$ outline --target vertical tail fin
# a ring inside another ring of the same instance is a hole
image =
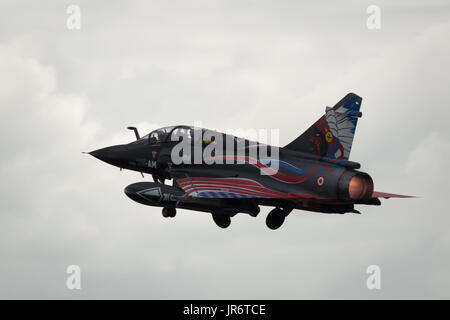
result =
[[[320,158],[336,161],[341,160],[348,160],[352,145],[358,118],[362,116],[360,109],[362,98],[353,93],[349,93],[331,108],[327,106],[325,114],[300,136],[284,147],[289,150],[316,155]]]

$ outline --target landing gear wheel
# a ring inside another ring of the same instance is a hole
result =
[[[172,218],[176,216],[176,210],[175,208],[171,208],[165,207],[162,209],[162,213],[163,217],[170,217]]]
[[[271,210],[267,216],[266,219],[266,224],[269,229],[275,230],[281,227],[285,220],[285,214],[282,209],[278,208],[274,208],[276,209]]]
[[[221,214],[216,214],[212,213],[212,215],[213,219],[217,226],[218,226],[223,229],[227,228],[231,223],[231,220],[230,216]]]
[[[260,209],[257,205],[254,209],[253,207],[252,209],[249,214],[251,215],[249,216],[255,217],[260,213]]]

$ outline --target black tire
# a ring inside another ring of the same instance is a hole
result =
[[[176,216],[176,209],[174,208],[165,207],[162,209],[162,213],[163,217],[167,218],[170,217],[172,218]]]
[[[260,213],[260,208],[261,207],[257,206],[250,211],[250,216],[255,217]]]
[[[271,210],[267,216],[266,219],[266,224],[269,229],[274,230],[275,230],[281,227],[285,220],[285,216],[284,212],[280,209],[278,208],[274,208],[276,209]]]
[[[230,216],[221,214],[215,214],[213,213],[212,215],[213,219],[217,226],[218,226],[223,229],[227,228],[231,224],[231,220]]]

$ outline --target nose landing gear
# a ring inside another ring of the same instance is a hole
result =
[[[162,209],[162,213],[163,217],[170,217],[172,218],[176,216],[176,209],[174,208],[165,207]]]

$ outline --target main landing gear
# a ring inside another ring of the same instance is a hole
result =
[[[212,217],[217,226],[218,226],[223,229],[227,228],[231,223],[231,217],[228,215],[224,214],[212,213]]]
[[[162,209],[162,213],[163,217],[170,217],[172,218],[176,216],[176,210],[175,208],[165,207]]]
[[[292,210],[288,210],[279,208],[277,207],[270,211],[266,218],[266,224],[269,229],[275,230],[281,227],[284,222],[286,217]]]

